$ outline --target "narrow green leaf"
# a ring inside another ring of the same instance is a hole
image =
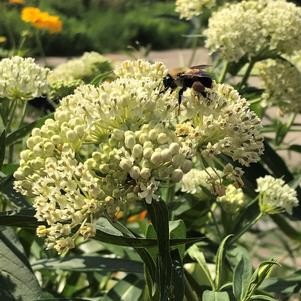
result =
[[[215,284],[212,278],[206,262],[203,252],[202,253],[196,245],[192,245],[187,251],[188,255],[193,259],[195,259],[198,263],[200,267],[204,273],[207,279],[210,284],[212,289],[215,290]]]
[[[172,267],[172,262],[170,252],[169,226],[168,210],[164,201],[161,200],[157,202],[152,202],[151,204],[147,204],[147,208],[149,215],[154,227],[157,234],[158,247],[159,253],[157,259],[157,263],[160,291],[160,298],[163,300],[167,300],[170,292],[171,279]]]
[[[34,210],[30,209],[21,209],[23,210],[2,212],[0,214],[0,225],[6,225],[18,227],[35,228],[39,225],[43,223],[37,221],[34,215]],[[136,248],[144,248],[153,247],[157,246],[157,240],[153,239],[135,238],[113,235],[105,232],[101,230],[97,227],[96,235],[95,235],[94,239],[107,243],[114,244],[121,246],[126,246]],[[188,238],[186,239],[176,239],[170,240],[171,246],[175,246],[183,244],[196,242],[201,240],[203,238]]]
[[[170,237],[171,239],[176,238],[186,238],[186,228],[185,224],[183,220],[177,220],[173,221],[170,221],[169,224]],[[180,245],[178,248],[179,251],[182,259],[183,259],[185,251],[185,247],[184,245]]]
[[[184,290],[184,273],[182,260],[179,249],[176,249],[171,252],[172,264],[172,279],[171,284],[173,300],[176,301],[183,301],[185,288]]]
[[[0,232],[0,300],[13,301],[17,300],[28,301],[38,300],[41,295],[41,290],[28,262],[21,245],[18,241],[12,229],[6,228]]]
[[[282,214],[276,214],[274,215],[270,215],[270,218],[276,223],[280,230],[284,233],[290,238],[297,241],[301,241],[301,231],[296,230],[292,225],[288,223],[288,222]]]
[[[278,265],[278,263],[274,260],[269,260],[271,261],[266,261],[262,262],[259,266],[255,271],[252,276],[249,283],[247,291],[244,297],[245,297],[245,300],[249,300],[256,290],[268,276],[272,269],[274,265]]]
[[[6,133],[5,129],[4,129],[0,136],[0,171],[2,168],[5,157],[6,141]]]
[[[233,283],[233,291],[234,295],[237,300],[243,300],[243,296],[246,294],[248,287],[252,274],[252,267],[250,263],[246,257],[245,256],[241,256],[241,258],[234,270]]]
[[[128,274],[124,279],[118,281],[116,285],[111,289],[108,292],[103,298],[102,301],[115,301],[119,300],[126,301],[137,301],[139,300],[142,293],[142,291],[144,287],[144,280],[137,276],[132,274]]]
[[[19,140],[26,136],[33,128],[40,128],[48,118],[53,118],[53,113],[51,113],[29,124],[28,124],[9,134],[6,139],[6,145],[8,146],[15,143]]]
[[[230,300],[229,296],[227,292],[220,292],[210,291],[206,290],[203,294],[202,299],[202,301],[230,301]]]
[[[217,252],[216,259],[216,269],[215,286],[216,290],[220,290],[219,289],[223,283],[222,284],[223,280],[224,262],[226,249],[226,245],[227,243],[233,235],[232,234],[227,236],[226,236],[221,243]]]
[[[58,259],[54,258],[39,260],[31,264],[34,271],[46,269],[47,270],[54,270],[81,271],[104,271],[123,271],[129,273],[143,273],[143,265],[141,262],[130,260],[115,258],[107,258],[99,256],[70,256]]]
[[[264,295],[253,295],[250,299],[250,300],[254,300],[259,301],[259,300],[268,301],[278,301],[278,299],[276,299],[270,296]]]

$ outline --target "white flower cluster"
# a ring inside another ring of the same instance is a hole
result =
[[[37,211],[36,216],[39,220],[46,220],[47,226],[38,227],[38,234],[46,237],[48,248],[54,248],[60,253],[74,246],[74,239],[79,235],[85,238],[95,235],[95,221],[100,214],[113,216],[126,209],[127,204],[137,200],[145,200],[148,204],[159,198],[159,189],[161,185],[180,182],[183,176],[191,170],[193,157],[201,150],[202,155],[209,157],[223,153],[246,165],[259,159],[262,148],[262,138],[258,136],[259,120],[252,115],[245,101],[229,86],[215,84],[208,98],[196,96],[191,89],[186,93],[180,117],[178,114],[178,99],[176,91],[166,91],[163,86],[163,78],[168,72],[162,64],[152,64],[143,61],[131,62],[126,61],[115,71],[119,78],[111,82],[105,82],[98,87],[87,85],[81,86],[71,95],[64,98],[54,114],[54,119],[48,119],[40,129],[34,129],[31,136],[27,141],[27,149],[21,153],[20,167],[15,173],[15,186],[17,190],[33,199],[33,203]],[[239,170],[228,169],[227,177],[234,181],[240,176]]]
[[[180,14],[180,18],[188,20],[192,19],[192,17],[200,15],[205,7],[211,8],[211,7],[215,5],[215,0],[176,0],[176,7],[175,11]]]
[[[290,187],[281,179],[277,179],[273,177],[268,175],[268,176],[257,178],[257,184],[258,186],[256,191],[259,193],[259,201],[260,209],[262,213],[270,214],[274,214],[286,211],[291,214],[293,207],[298,206],[298,201],[296,191]]]
[[[231,184],[227,186],[225,191],[225,195],[222,196],[218,198],[218,200],[225,211],[230,214],[236,214],[243,207],[245,203],[244,194],[241,188],[237,188],[233,185]]]
[[[41,67],[36,64],[35,63],[33,58],[23,58],[16,56],[15,57],[2,59],[0,62],[0,98],[12,100],[18,100],[27,101],[35,98],[47,93],[48,90],[47,77],[49,69]]]
[[[49,83],[51,84],[58,81],[67,81],[71,80],[80,79],[84,80],[84,81],[93,79],[93,77],[100,73],[112,70],[110,61],[107,58],[96,52],[85,52],[80,58],[72,59],[58,66],[49,74],[48,79]]]
[[[289,62],[284,60],[274,60],[270,59],[258,64],[258,68],[260,76],[263,82],[263,87],[266,89],[262,96],[263,101],[268,105],[270,104],[279,106],[280,109],[284,112],[288,112],[301,113],[301,75],[300,71],[296,66]]]
[[[221,154],[225,154],[241,164],[247,166],[251,163],[259,161],[260,156],[263,152],[263,138],[260,132],[261,122],[254,112],[249,109],[248,103],[245,99],[241,98],[238,92],[232,87],[226,84],[218,84],[214,83],[212,89],[208,89],[206,97],[204,97],[192,89],[187,90],[184,94],[184,99],[182,104],[185,109],[183,115],[185,122],[177,125],[177,132],[179,136],[188,137],[196,148],[204,157],[209,159],[214,156]]]
[[[284,0],[245,0],[239,3],[227,4],[217,11],[213,15],[209,20],[209,26],[205,33],[207,37],[206,45],[212,52],[219,51],[224,58],[228,61],[237,61],[244,56],[253,57],[267,50],[275,50],[287,54],[291,54],[295,51],[301,48],[301,8],[292,3],[287,2]]]

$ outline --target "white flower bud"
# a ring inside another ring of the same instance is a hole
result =
[[[149,168],[145,168],[145,167],[141,169],[141,171],[140,176],[144,179],[146,180],[150,178],[151,176],[151,172]]]
[[[180,145],[178,143],[174,142],[170,144],[169,148],[172,155],[174,155],[178,154],[180,149]]]
[[[157,138],[157,142],[162,145],[162,144],[166,144],[168,141],[168,136],[164,133],[160,133]]]
[[[161,151],[161,155],[163,162],[167,162],[171,161],[172,157],[171,151],[168,149],[164,149]]]
[[[185,160],[181,166],[181,168],[184,173],[188,173],[192,168],[192,164],[191,160]]]
[[[184,174],[182,170],[180,169],[175,169],[172,173],[171,179],[175,182],[177,182],[181,181],[182,178]]]
[[[150,140],[155,141],[156,140],[158,135],[158,131],[156,129],[152,129],[150,130],[148,135]]]
[[[120,162],[119,165],[121,169],[127,172],[129,172],[133,165],[133,163],[128,159],[123,158]]]
[[[143,157],[146,159],[150,159],[153,153],[153,149],[151,148],[145,148],[143,151]]]
[[[155,151],[152,155],[150,159],[152,163],[156,166],[158,166],[162,163],[162,159],[161,154],[159,151]]]
[[[134,146],[136,142],[135,141],[135,137],[133,133],[129,131],[128,130],[125,134],[125,146],[130,149],[132,149]]]
[[[139,136],[139,143],[143,144],[142,145],[147,141],[149,140],[147,139],[149,139],[147,134],[145,133],[141,133]]]
[[[140,176],[140,168],[137,166],[133,166],[130,171],[129,173],[131,177],[135,180],[137,180]]]
[[[141,158],[143,153],[143,149],[142,145],[138,144],[137,144],[133,147],[132,152],[132,156],[136,159],[137,159]]]
[[[118,129],[114,129],[112,133],[112,138],[116,140],[121,141],[123,138],[124,140],[124,131]]]
[[[177,167],[181,166],[182,162],[186,159],[185,158],[183,154],[178,154],[174,156],[173,156],[172,160],[173,166]]]
[[[76,140],[77,140],[78,137],[75,131],[71,130],[68,130],[66,133],[66,137],[69,141],[74,142]]]

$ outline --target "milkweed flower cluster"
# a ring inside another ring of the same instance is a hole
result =
[[[48,77],[48,81],[50,85],[51,89],[49,96],[51,98],[56,98],[63,97],[72,93],[75,89],[77,87],[85,83],[89,83],[93,78],[99,74],[108,73],[112,71],[112,65],[109,59],[96,52],[85,52],[80,58],[72,59],[65,63],[61,64],[51,71]]]
[[[282,60],[274,60],[270,59],[258,64],[259,76],[260,74],[265,91],[262,96],[263,101],[268,105],[270,104],[279,106],[280,109],[284,112],[290,112],[301,113],[301,74],[299,69],[294,65],[288,61]]]
[[[98,87],[87,85],[80,86],[73,94],[63,98],[52,119],[48,119],[41,129],[34,129],[27,143],[28,149],[21,153],[20,167],[15,173],[15,187],[19,192],[32,198],[38,220],[45,221],[47,225],[38,228],[38,235],[45,236],[48,248],[54,248],[60,253],[74,246],[74,239],[79,235],[87,238],[95,235],[95,223],[100,214],[113,217],[134,201],[144,201],[148,203],[158,200],[160,187],[169,183],[179,183],[192,168],[194,159],[201,154],[210,161],[214,156],[223,153],[246,165],[259,159],[262,148],[262,139],[259,135],[259,122],[250,111],[246,103],[231,86],[215,84],[207,98],[195,95],[191,89],[185,93],[182,110],[178,117],[178,99],[176,91],[165,90],[162,80],[168,71],[161,63],[150,64],[144,60],[130,62],[126,61],[116,68],[117,78],[110,82],[104,82]]]
[[[238,188],[231,184],[226,187],[225,194],[222,196],[218,198],[218,200],[222,207],[227,213],[231,214],[235,214],[240,211],[240,209],[244,206],[245,202],[245,199],[244,194],[241,188]]]
[[[38,66],[35,62],[33,58],[23,58],[16,56],[15,57],[2,59],[0,62],[0,98],[5,98],[11,100],[18,100],[27,101],[40,96],[47,93],[49,87],[47,83],[47,76],[49,72],[49,69]]]
[[[221,55],[228,61],[237,61],[244,56],[251,57],[262,55],[264,51],[273,50],[289,55],[301,48],[301,8],[292,3],[287,2],[284,0],[245,0],[239,3],[227,4],[217,11],[213,15],[209,20],[209,26],[205,33],[207,37],[206,45],[212,52],[216,51],[220,51]]]
[[[29,23],[34,27],[40,29],[45,29],[51,33],[57,33],[61,31],[63,25],[61,20],[59,16],[54,16],[50,15],[46,12],[41,11],[39,8],[33,7],[25,7],[24,9],[23,7],[21,14],[21,18],[24,22]]]
[[[176,0],[176,7],[175,11],[180,14],[180,18],[188,20],[192,19],[192,17],[197,16],[201,14],[205,7],[209,8],[215,5],[215,0]]]
[[[257,179],[257,190],[256,190],[259,194],[259,201],[260,209],[262,213],[270,214],[274,214],[286,211],[291,215],[293,207],[298,206],[298,201],[296,191],[290,187],[281,179],[277,179],[271,176],[264,176],[266,177],[261,177]]]

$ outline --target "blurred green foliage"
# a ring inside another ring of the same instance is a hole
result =
[[[163,49],[181,47],[185,44],[186,38],[182,36],[188,33],[190,24],[178,20],[174,11],[174,1],[159,1],[133,0],[129,1],[121,0],[75,0],[69,1],[53,0],[29,1],[25,1],[27,6],[38,6],[49,13],[59,15],[63,21],[64,24],[62,33],[49,35],[49,34],[42,35],[42,40],[44,49],[47,55],[78,55],[85,51],[95,50],[102,53],[114,51],[122,51],[126,50],[128,46],[133,46],[137,40],[141,46],[149,46],[153,49]],[[18,44],[17,40],[26,29],[30,29],[30,25],[23,23],[20,19],[20,7],[15,6],[4,12],[1,13],[5,15],[0,18],[0,35],[12,35],[16,41],[11,41],[4,46],[10,48]],[[26,47],[30,49],[35,49],[35,44],[34,39],[27,39]],[[72,45],[72,47],[66,47],[66,45]]]

